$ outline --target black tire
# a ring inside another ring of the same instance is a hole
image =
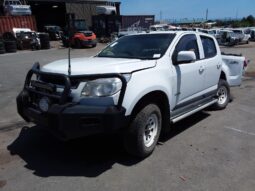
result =
[[[39,36],[41,44],[41,49],[50,49],[50,38],[48,33],[40,33]]]
[[[0,54],[4,54],[5,52],[5,48],[4,43],[1,39],[0,42]]]
[[[132,155],[139,157],[144,158],[150,155],[154,150],[158,141],[161,130],[162,124],[162,117],[161,112],[158,106],[154,104],[149,104],[142,108],[134,117],[129,128],[128,128],[126,133],[124,136],[124,145],[126,149],[127,152]],[[150,137],[149,134],[153,134]],[[147,130],[150,129],[151,127],[151,130]]]
[[[16,37],[12,34],[14,33],[9,32],[5,32],[3,35],[3,39],[7,41],[16,41]]]
[[[219,110],[225,109],[227,106],[230,100],[230,89],[228,84],[225,80],[221,79],[220,80],[218,84],[218,88],[217,93],[218,102],[214,104],[214,109]]]
[[[5,47],[6,52],[11,53],[17,52],[17,45],[16,41],[4,41]]]
[[[66,37],[62,37],[62,39],[63,47],[64,47],[68,48],[69,46],[69,39]]]
[[[92,47],[93,48],[97,46],[97,44],[93,44]]]
[[[80,49],[82,47],[81,43],[79,39],[75,39],[74,46],[75,48]]]

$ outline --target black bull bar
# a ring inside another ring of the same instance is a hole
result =
[[[88,80],[95,80],[101,78],[117,78],[121,80],[122,84],[121,90],[120,91],[120,95],[117,104],[117,108],[121,110],[127,85],[127,81],[125,77],[122,74],[118,73],[99,74],[85,75],[78,75],[70,76],[63,74],[54,73],[44,72],[40,70],[40,65],[38,62],[34,64],[32,68],[28,73],[26,77],[24,88],[24,90],[44,96],[57,99],[59,100],[59,104],[62,105],[66,104],[68,102],[68,98],[71,90],[71,82],[70,78],[73,80],[81,81]],[[38,91],[30,87],[32,77],[34,74],[38,76],[47,77],[57,77],[63,79],[64,83],[64,88],[63,92],[59,95]]]

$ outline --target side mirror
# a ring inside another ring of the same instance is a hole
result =
[[[192,62],[196,60],[196,56],[194,52],[195,51],[180,51],[177,56],[177,63],[188,63]]]

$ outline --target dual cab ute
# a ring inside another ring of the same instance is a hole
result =
[[[221,55],[219,47],[215,38],[209,35],[195,32],[151,32],[153,33],[138,34],[125,36],[110,44],[94,57],[88,58],[76,58],[71,60],[71,67],[68,67],[68,60],[59,60],[40,68],[40,64],[35,64],[32,69],[28,72],[23,90],[17,98],[18,113],[26,120],[34,122],[45,127],[58,137],[67,140],[98,133],[107,133],[122,130],[125,148],[131,154],[141,157],[145,157],[152,153],[157,143],[160,133],[168,129],[172,124],[209,106],[213,106],[217,109],[225,109],[230,99],[230,86],[240,86],[244,57]]]

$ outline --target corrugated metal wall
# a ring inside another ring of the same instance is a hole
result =
[[[111,2],[109,1],[101,0],[103,1],[94,1],[93,3],[88,1],[87,3],[80,1],[83,3],[66,3],[66,12],[69,13],[75,13],[76,19],[81,19],[85,20],[88,27],[91,27],[93,23],[92,22],[92,16],[97,15],[96,12],[96,7],[100,5],[107,5]],[[120,4],[119,2],[115,2],[116,9],[117,11],[117,15],[120,15]]]
[[[35,16],[0,16],[0,33],[9,32],[11,32],[13,28],[30,28],[30,29],[35,31],[37,30],[36,25],[36,21],[34,17]]]
[[[86,21],[87,26],[92,26],[92,21],[91,17],[92,15],[96,15],[96,6],[98,5],[92,4],[86,4],[70,3],[66,3],[66,9],[67,13],[75,13],[76,20],[77,19],[82,19]]]
[[[126,16],[122,16],[122,28],[137,27],[141,27],[147,29],[149,29],[150,26],[154,24],[155,16],[153,15],[128,15]]]

